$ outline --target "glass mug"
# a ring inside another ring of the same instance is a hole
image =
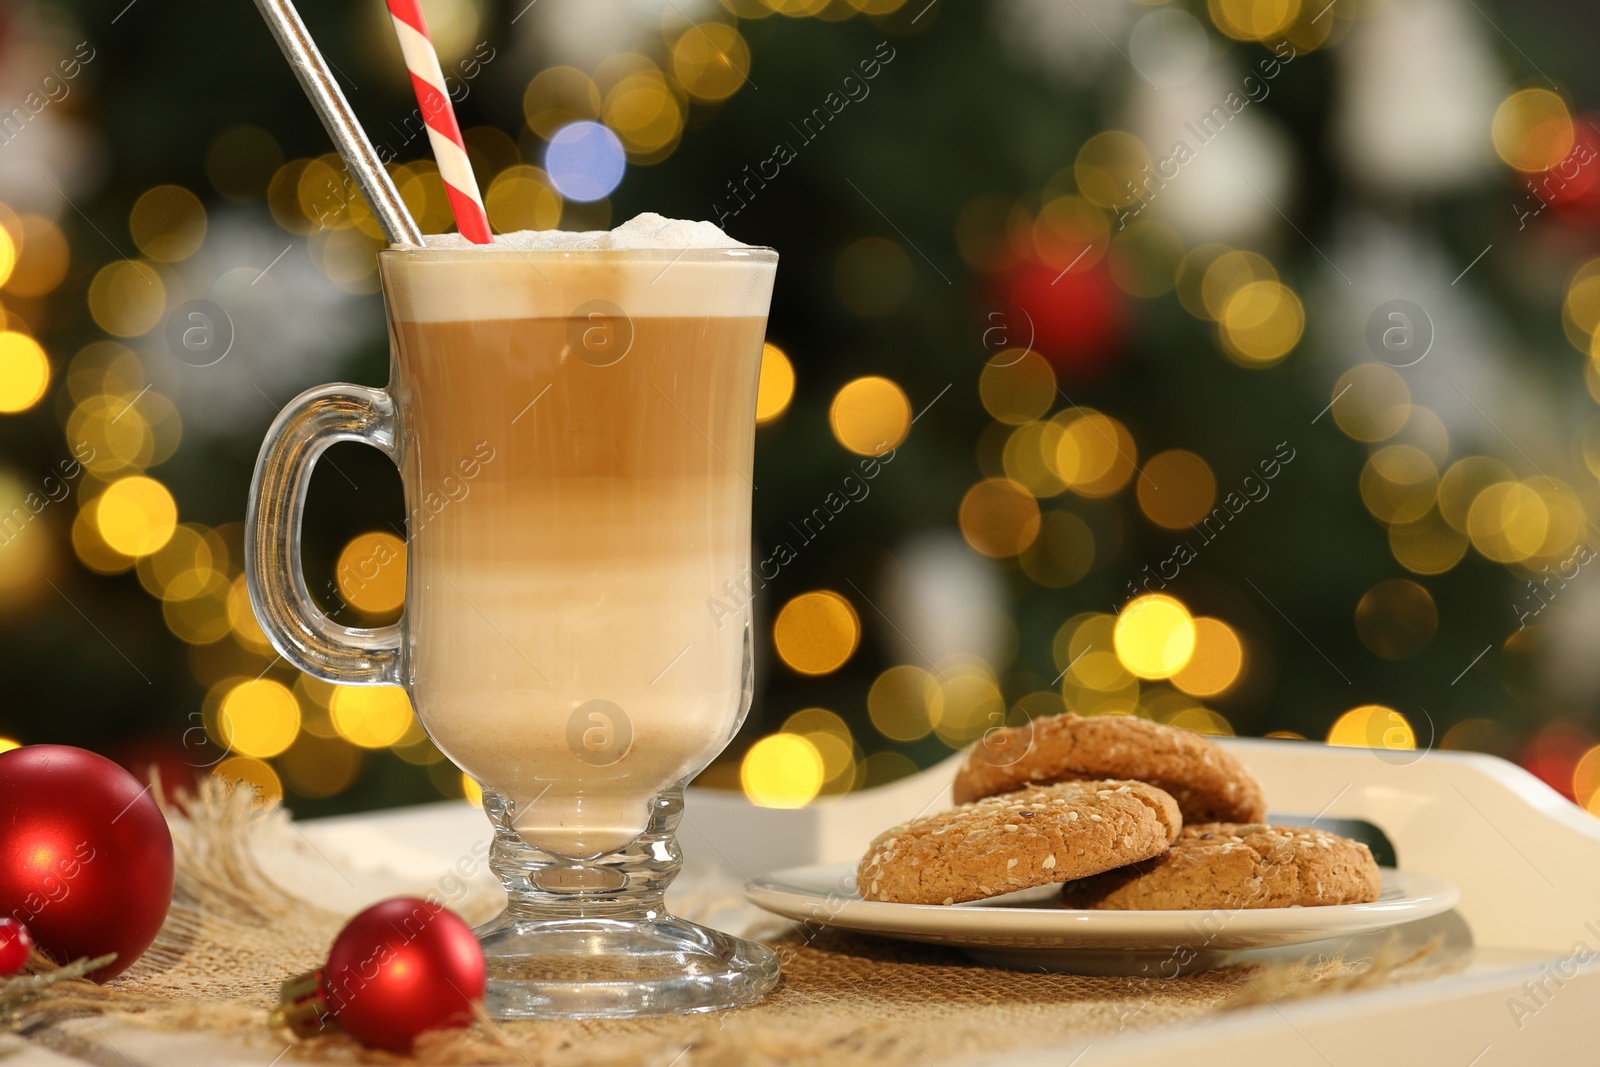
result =
[[[755,396],[777,253],[763,248],[557,252],[478,248],[386,250],[379,257],[393,355],[387,391],[340,383],[309,390],[289,403],[271,426],[256,465],[246,528],[247,583],[256,615],[275,648],[303,672],[335,684],[403,686],[434,744],[481,785],[494,832],[489,864],[509,894],[505,912],[478,930],[488,965],[487,1011],[495,1017],[614,1016],[709,1010],[758,1000],[778,982],[778,960],[770,949],[668,915],[663,894],[682,863],[675,837],[685,784],[726,746],[744,719],[753,693],[749,605],[730,614],[720,599],[749,567]],[[302,574],[300,526],[309,474],[323,449],[349,439],[384,450],[401,470],[408,517],[406,602],[399,622],[375,628],[347,627],[319,610]]]

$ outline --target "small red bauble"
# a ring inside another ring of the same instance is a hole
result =
[[[174,847],[166,821],[148,790],[122,767],[92,752],[64,746],[33,745],[0,753],[0,894],[0,913],[26,925],[36,946],[58,963],[115,953],[117,959],[87,977],[103,982],[130,967],[154,941],[168,913],[174,888]]]
[[[0,916],[0,977],[12,976],[20,972],[26,964],[32,947],[32,941],[26,927],[12,918]]]
[[[482,948],[468,926],[451,911],[420,898],[395,898],[370,907],[352,918],[336,938],[320,981],[328,1008],[341,1028],[364,1045],[402,1053],[409,1052],[416,1037],[427,1030],[466,1026],[472,1020],[472,1003],[481,999],[487,982]]]

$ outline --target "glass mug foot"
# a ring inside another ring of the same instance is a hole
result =
[[[780,977],[777,955],[767,947],[667,915],[655,921],[591,919],[527,920],[505,914],[476,931],[483,945],[488,972],[484,1009],[494,1019],[616,1017],[703,1012],[753,1003],[771,992]]]
[[[496,829],[489,863],[509,895],[505,911],[475,931],[483,947],[488,975],[484,1009],[494,1019],[616,1017],[702,1012],[751,1004],[771,992],[780,979],[778,956],[770,948],[669,915],[664,905],[665,891],[682,864],[674,833],[682,811],[682,788],[675,788],[654,799],[647,829],[626,848],[596,858],[573,860],[529,846],[512,830],[512,812],[505,798],[486,790],[485,809]]]

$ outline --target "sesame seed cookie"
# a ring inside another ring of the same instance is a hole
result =
[[[1064,885],[1062,903],[1067,908],[1125,910],[1172,909],[1180,910],[1303,907],[1373,902],[1381,891],[1381,873],[1366,844],[1305,827],[1211,823],[1186,826],[1170,849],[1155,858]]]
[[[954,801],[964,803],[1027,786],[1076,779],[1114,778],[1146,781],[1169,793],[1178,803],[1186,822],[1261,822],[1266,816],[1266,804],[1261,784],[1233,755],[1198,733],[1128,716],[1082,717],[1069,713],[995,731],[976,744],[953,782]]]
[[[1104,780],[1067,782],[1024,789],[970,803],[894,827],[874,839],[857,869],[857,887],[862,900],[920,904],[952,904],[1083,877],[1152,857],[1166,850],[1183,826],[1176,802],[1162,790],[1142,782]]]

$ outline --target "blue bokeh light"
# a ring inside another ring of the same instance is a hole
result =
[[[591,202],[605,198],[619,185],[626,168],[625,150],[615,133],[601,123],[585,120],[571,123],[555,133],[545,151],[545,169],[552,183],[564,198],[579,202]]]

